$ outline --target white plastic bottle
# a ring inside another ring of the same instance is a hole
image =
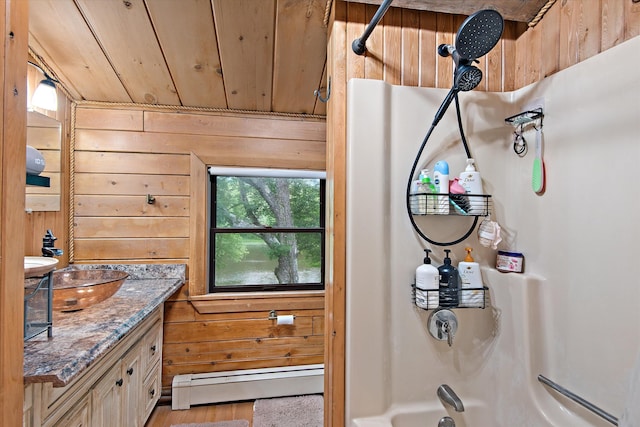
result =
[[[485,215],[487,212],[486,202],[485,197],[481,196],[483,193],[482,182],[480,174],[475,168],[474,163],[474,159],[468,157],[467,161],[467,165],[464,171],[459,176],[459,183],[464,187],[467,194],[480,195],[475,197],[469,196],[470,209],[468,213],[471,215]]]
[[[472,247],[465,247],[467,254],[463,261],[458,264],[458,269],[460,277],[461,285],[460,306],[465,307],[469,307],[484,308],[484,296],[483,283],[479,264],[475,261],[471,255]]]
[[[410,203],[411,213],[414,215],[426,215],[426,198],[421,181],[419,179],[413,181],[411,186],[410,193]]]
[[[474,259],[471,255],[472,248],[466,247],[465,249],[467,253],[463,261],[458,264],[458,270],[460,275],[462,288],[482,288],[483,284],[481,274],[480,267],[478,263],[474,261]]]
[[[436,214],[449,214],[449,166],[447,162],[442,160],[435,163],[433,177],[434,175],[434,182],[438,195],[436,199]]]
[[[421,308],[428,309],[433,309],[439,307],[439,272],[437,268],[431,264],[429,256],[430,249],[424,249],[425,253],[425,257],[423,260],[423,264],[417,267],[415,275],[416,283],[416,305]]]

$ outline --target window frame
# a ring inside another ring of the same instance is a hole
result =
[[[226,293],[265,292],[285,292],[316,291],[325,289],[326,225],[326,177],[323,172],[311,172],[317,176],[306,176],[308,171],[229,168],[219,168],[209,167],[210,186],[209,190],[210,208],[208,219],[209,226],[208,241],[209,252],[208,257],[208,279],[206,285],[209,293],[214,294]],[[320,283],[256,284],[227,285],[215,286],[215,237],[219,234],[254,234],[258,232],[273,233],[289,233],[298,234],[303,233],[318,234],[320,238]],[[319,180],[319,226],[299,228],[293,227],[278,228],[274,227],[239,228],[235,227],[216,227],[217,221],[217,180],[218,176],[239,177],[274,178],[307,179],[311,178]]]

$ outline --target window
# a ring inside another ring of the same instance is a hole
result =
[[[324,289],[325,173],[296,171],[238,169],[211,167],[210,171],[211,197],[209,247],[209,287],[210,292],[317,290]]]

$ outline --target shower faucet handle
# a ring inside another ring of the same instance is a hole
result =
[[[446,340],[449,346],[452,347],[454,336],[457,330],[458,324],[456,316],[451,310],[445,309],[441,309],[433,312],[428,319],[428,328],[431,335],[435,338],[442,341]]]
[[[446,339],[449,346],[452,347],[453,341],[452,327],[449,321],[436,320],[436,324],[438,327],[438,338],[443,340]]]
[[[451,325],[448,321],[445,321],[442,326],[444,331],[447,338],[447,342],[449,347],[452,347],[453,341],[453,336],[452,332]]]

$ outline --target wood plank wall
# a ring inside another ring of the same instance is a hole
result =
[[[409,86],[450,88],[452,83],[452,60],[437,56],[436,49],[440,43],[452,43],[463,16],[390,8],[367,42],[368,53],[364,56],[355,55],[351,48],[351,41],[360,36],[378,7],[335,0],[329,26],[327,74],[332,80],[332,94],[327,110],[327,175],[329,199],[333,201],[327,221],[330,232],[327,246],[331,277],[325,292],[327,315],[325,342],[325,427],[344,426],[344,380],[346,265],[344,249],[346,242],[346,84],[350,78],[369,78]],[[483,82],[474,90],[508,91],[522,87],[568,67],[640,34],[640,4],[629,0],[559,0],[551,8],[539,24],[531,29],[522,23],[506,22],[502,40],[478,65],[484,73]]]
[[[191,171],[191,155],[215,160],[208,165],[325,169],[325,124],[323,119],[305,119],[277,116],[156,110],[152,108],[100,107],[81,105],[76,108],[74,164],[74,197],[73,260],[77,263],[190,263],[190,224],[194,217],[206,218],[206,212],[190,212],[190,177],[202,171]],[[174,375],[240,369],[323,363],[324,298],[322,294],[292,301],[279,297],[266,307],[256,308],[255,301],[210,303],[201,297],[198,303],[206,307],[200,313],[188,300],[189,288],[188,283],[165,305],[163,387],[169,389]],[[296,320],[293,327],[277,327],[268,317],[269,309],[278,309],[280,314],[295,314]],[[147,193],[155,198],[155,203],[147,204]],[[191,272],[190,276],[204,276],[203,272]],[[207,234],[205,225],[199,233]]]
[[[346,46],[340,48],[344,57],[347,79],[354,77],[381,80],[397,85],[444,88],[452,87],[453,62],[450,57],[445,58],[437,55],[437,48],[441,43],[453,44],[456,31],[467,16],[395,8],[391,7],[368,39],[366,55],[360,56],[354,54],[350,43],[361,35],[377,10],[377,6],[359,3],[346,3],[338,1],[336,6],[345,16],[344,27]],[[526,30],[526,24],[507,21],[505,27],[503,38],[493,50],[475,65],[483,71],[483,80],[476,90],[505,91],[512,90],[514,86],[515,62],[508,59],[515,57],[515,40]]]
[[[640,34],[640,3],[629,0],[565,0],[557,2],[549,9],[540,23],[534,27],[527,30],[516,42],[515,74],[515,87],[519,88],[538,81],[554,73],[569,67],[617,45]]]
[[[164,391],[170,389],[173,377],[180,374],[228,371],[232,370],[315,364],[324,363],[324,295],[320,293],[293,298],[275,297],[270,301],[262,301],[258,298],[230,298],[225,300],[209,302],[207,309],[198,311],[188,299],[188,285],[184,285],[165,305],[162,382]],[[277,310],[277,315],[295,315],[294,325],[276,325],[276,321],[268,319],[271,308]]]
[[[0,416],[3,425],[17,426],[22,424],[23,393],[23,326],[23,266],[24,247],[22,237],[24,226],[23,214],[25,197],[26,115],[26,83],[28,24],[28,3],[5,0],[0,2],[0,27],[3,39],[0,49],[1,64],[0,69],[0,195],[0,389]]]

